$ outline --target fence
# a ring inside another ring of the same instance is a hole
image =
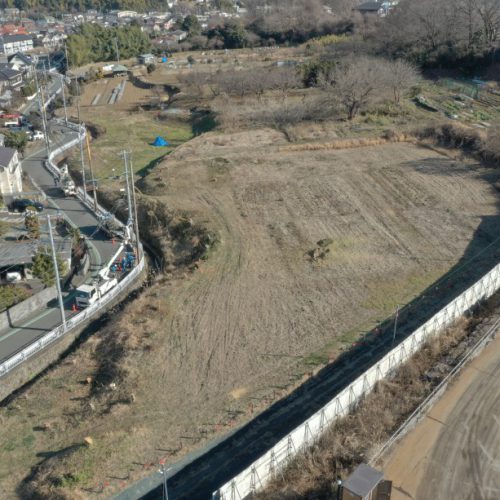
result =
[[[322,408],[284,438],[248,467],[213,493],[213,498],[223,500],[236,500],[243,499],[265,485],[297,452],[304,449],[320,436],[323,431],[337,419],[348,414],[362,397],[371,391],[377,382],[386,377],[416,352],[427,340],[449,326],[472,307],[482,300],[491,297],[500,287],[500,263],[471,287],[460,295],[416,330],[400,344],[389,352],[379,361],[354,381]]]
[[[66,321],[66,327],[62,325],[47,333],[38,340],[27,347],[7,360],[0,364],[0,377],[4,376],[10,371],[55,341],[66,333],[93,316],[133,283],[133,282],[141,273],[145,266],[145,261],[144,252],[140,251],[140,255],[142,256],[137,265],[125,278],[95,303],[82,311],[70,319]],[[60,147],[51,152],[47,162],[45,164],[46,168],[54,175],[60,177],[60,172],[56,165],[53,163],[53,159],[64,151],[79,143],[85,136],[85,131],[84,127],[68,122],[68,127],[79,132],[78,137],[69,141]],[[86,205],[99,216],[107,212],[100,206],[97,207],[97,211],[94,210],[94,206],[91,200],[83,190],[79,190],[78,196],[85,205]],[[58,122],[66,123],[63,120],[54,120]],[[121,225],[121,222],[116,219],[117,223]]]

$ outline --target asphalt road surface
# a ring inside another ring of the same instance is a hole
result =
[[[33,153],[25,158],[22,163],[23,171],[28,174],[47,195],[47,206],[42,215],[47,214],[56,215],[58,211],[62,213],[80,228],[81,234],[87,237],[91,253],[91,267],[88,281],[91,281],[104,264],[108,262],[118,249],[108,238],[104,232],[98,230],[98,221],[95,215],[79,200],[75,198],[65,198],[59,190],[55,188],[53,176],[44,168],[43,163],[46,158],[46,151],[41,140],[40,147]],[[6,330],[0,331],[0,362],[4,361],[23,348],[32,343],[49,331],[61,324],[61,316],[57,301],[53,300],[48,307],[35,312],[30,316]],[[51,125],[51,135],[53,148],[76,137],[76,133],[58,125]],[[67,289],[64,293],[64,299],[67,319],[75,314],[71,310],[74,293]]]

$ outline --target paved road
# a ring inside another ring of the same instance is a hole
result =
[[[43,213],[54,214],[59,210],[76,225],[80,228],[81,233],[87,237],[91,251],[91,274],[95,276],[100,269],[102,264],[108,262],[118,249],[106,236],[102,231],[97,231],[98,222],[96,216],[76,198],[64,198],[59,190],[55,189],[53,177],[43,166],[43,162],[46,158],[45,148],[40,143],[40,148],[23,160],[23,171],[29,175],[47,195],[47,210]],[[57,302],[53,301],[48,307],[34,313],[30,316],[7,330],[0,331],[0,363],[17,352],[60,324],[61,318]],[[76,133],[58,125],[53,125],[51,129],[53,140],[52,146],[55,147],[76,137]],[[66,317],[70,317],[75,314],[71,310],[74,292],[66,291],[64,297],[66,308]]]
[[[384,470],[385,476],[393,482],[393,500],[449,500],[495,500],[500,498],[500,388],[498,382],[500,375],[500,337],[496,337],[463,371],[429,412],[427,416],[397,444],[385,463]],[[500,311],[495,312],[497,319]]]

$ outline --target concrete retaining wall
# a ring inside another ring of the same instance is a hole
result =
[[[52,300],[56,298],[57,292],[55,287],[49,287],[37,293],[31,297],[12,307],[6,311],[0,314],[0,330],[8,328],[16,327],[18,323],[35,311],[45,305]]]

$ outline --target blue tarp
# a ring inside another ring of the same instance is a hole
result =
[[[158,147],[163,147],[168,146],[170,145],[168,141],[159,136],[157,136],[155,140],[152,144],[153,146]]]

